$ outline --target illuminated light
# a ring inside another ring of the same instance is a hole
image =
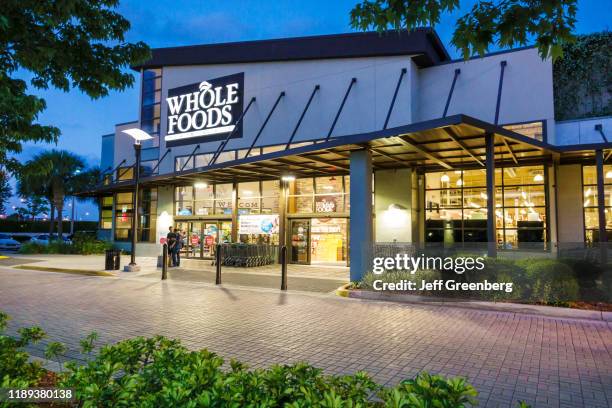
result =
[[[196,182],[198,183],[194,183],[193,187],[197,189],[203,189],[208,187],[208,183],[204,182]]]
[[[287,182],[291,182],[295,181],[296,177],[293,175],[289,175],[283,175],[281,178],[281,180]]]
[[[481,192],[480,195],[480,197],[484,199],[485,200],[489,199],[488,198],[487,194],[483,192]]]
[[[590,188],[589,187],[585,193],[585,197],[589,197],[592,193],[592,189]]]
[[[461,178],[459,178],[456,184],[458,187],[462,186],[463,184],[463,182]]]
[[[612,170],[610,170],[606,172],[605,178],[608,178],[606,179],[612,178]]]
[[[481,208],[481,206],[475,203],[471,202],[470,201],[469,206],[470,206],[474,208],[479,209]]]
[[[449,176],[445,173],[441,176],[440,181],[443,182],[449,182],[450,180]]]
[[[584,205],[584,207],[588,207],[590,204],[591,200],[590,199],[586,199],[588,200],[585,200]]]
[[[521,193],[522,198],[526,200],[527,199],[527,195],[523,190]]]
[[[138,143],[142,141],[147,140],[153,139],[153,137],[139,128],[134,128],[130,129],[126,129],[121,132],[129,135]]]
[[[527,212],[523,209],[521,210],[520,211],[521,216],[522,215],[526,215]]]
[[[501,208],[502,206],[499,202],[497,205],[496,203],[496,208]]]
[[[543,175],[538,173],[538,174],[535,175],[533,179],[534,182],[543,182],[544,180]]]

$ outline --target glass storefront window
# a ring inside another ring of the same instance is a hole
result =
[[[101,198],[100,203],[100,229],[112,229],[113,200],[113,196],[106,196]]]
[[[599,241],[599,226],[597,180],[597,175],[596,166],[583,166],[582,170],[583,190],[584,225],[585,231],[585,241],[590,244]],[[608,236],[608,241],[612,240],[612,165],[604,165],[603,174],[604,172],[604,208],[606,224],[606,232]]]
[[[115,240],[121,241],[122,240],[129,240],[131,237],[131,222],[133,214],[133,195],[130,191],[125,193],[117,193],[115,197],[116,206],[115,223]]]
[[[427,173],[425,177],[426,188],[425,195],[425,210],[426,241],[451,243],[466,242],[486,242],[487,214],[486,172],[482,169],[474,170]],[[527,167],[514,167],[495,170],[496,193],[495,198],[495,218],[498,244],[505,248],[517,248],[521,243],[546,242],[546,201],[543,166],[529,166]]]
[[[289,187],[288,202],[288,213],[333,213],[349,211],[350,205],[348,192],[350,188],[349,180],[349,176],[333,176],[329,177],[306,178],[298,179],[291,183]]]

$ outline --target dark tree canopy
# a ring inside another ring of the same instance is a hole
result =
[[[20,153],[23,142],[56,142],[61,132],[57,127],[36,124],[37,116],[47,107],[44,99],[28,94],[28,86],[25,81],[17,78],[18,71],[28,71],[32,77],[30,84],[39,89],[54,87],[66,91],[72,88],[78,89],[94,99],[105,96],[112,90],[122,90],[134,84],[134,77],[126,68],[149,58],[149,49],[142,41],[134,44],[125,42],[124,36],[130,27],[130,23],[113,9],[119,4],[119,0],[2,0],[0,7],[0,106],[0,163],[12,170],[16,169],[18,163],[8,158],[8,153]]]
[[[489,48],[494,45],[503,48],[526,45],[534,40],[542,58],[551,57],[555,59],[562,56],[562,46],[574,39],[572,34],[576,20],[577,0],[494,0],[477,2],[470,11],[457,20],[451,43],[460,50],[464,58],[485,54]],[[440,20],[441,14],[456,11],[460,6],[460,0],[364,0],[351,11],[351,23],[354,28],[365,30],[372,28],[381,31],[389,29],[412,29],[425,26],[435,26]]]

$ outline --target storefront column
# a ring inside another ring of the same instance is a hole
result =
[[[234,244],[238,242],[238,206],[237,187],[237,183],[232,183],[232,196],[231,200],[232,204],[232,213],[231,234],[231,240]]]
[[[350,158],[350,240],[349,238],[350,246],[349,250],[350,262],[350,281],[359,281],[370,268],[373,241],[372,198],[372,159],[370,150],[351,151]]]
[[[289,182],[280,180],[279,209],[279,262],[281,261],[280,257],[281,255],[280,248],[287,245],[286,224],[287,226],[286,217],[286,203],[287,191]],[[288,254],[290,248],[288,248]]]
[[[604,159],[603,150],[596,150],[595,154],[596,158],[596,168],[597,190],[597,198],[598,196],[597,204],[598,208],[599,234],[599,242],[607,242],[606,223],[605,206],[604,169]]]
[[[495,138],[494,134],[485,134],[486,158],[486,178],[487,200],[487,255],[490,257],[496,257],[497,253],[496,223],[495,206],[495,143],[494,145]]]

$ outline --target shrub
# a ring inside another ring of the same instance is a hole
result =
[[[33,386],[39,382],[44,372],[39,362],[30,362],[28,353],[23,350],[28,346],[39,342],[45,335],[43,331],[37,327],[19,329],[19,338],[14,338],[4,334],[9,318],[5,313],[0,312],[0,388],[25,388]]]
[[[551,259],[525,259],[517,261],[517,264],[525,270],[525,282],[523,285],[524,290],[528,291],[530,301],[556,305],[566,305],[567,302],[579,300],[579,286],[574,276],[574,272],[567,264]]]
[[[74,236],[72,242],[70,244],[57,240],[52,240],[46,245],[42,245],[37,243],[29,242],[23,243],[19,251],[21,254],[79,254],[83,255],[98,254],[102,254],[107,249],[113,248],[111,242],[99,240],[89,234],[77,232]]]

